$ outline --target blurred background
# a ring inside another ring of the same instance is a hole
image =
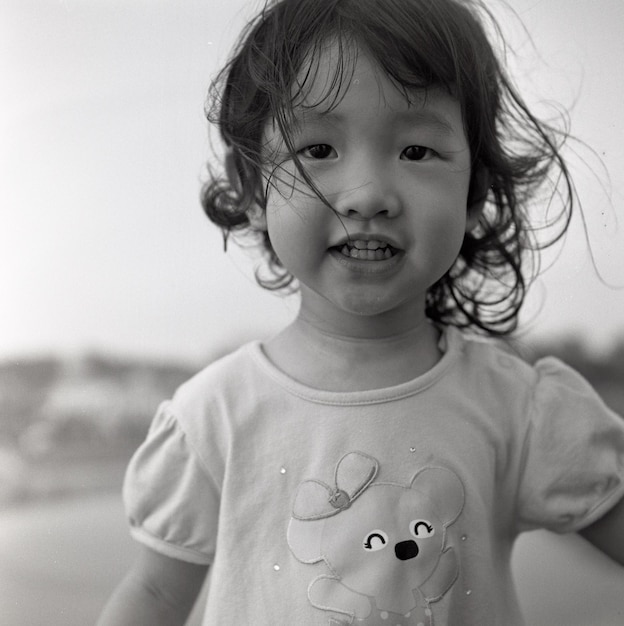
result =
[[[297,308],[296,297],[279,298],[254,285],[254,255],[231,247],[225,255],[220,233],[203,217],[197,198],[212,147],[202,108],[210,79],[225,60],[241,27],[260,5],[254,0],[0,0],[0,212],[0,291],[4,295],[0,312],[0,622],[12,626],[91,624],[132,558],[135,549],[127,535],[119,494],[125,463],[143,437],[157,404],[198,369],[248,339],[268,336],[293,318]],[[565,241],[547,254],[523,316],[519,341],[531,358],[554,352],[584,374],[613,408],[624,415],[624,181],[624,6],[620,0],[511,0],[506,5],[496,0],[488,3],[500,19],[509,45],[509,64],[529,102],[546,118],[558,116],[557,102],[570,116],[572,133],[593,149],[572,141],[568,150],[583,205]],[[623,572],[574,537],[560,538],[534,532],[520,541],[513,565],[531,625],[624,624]]]

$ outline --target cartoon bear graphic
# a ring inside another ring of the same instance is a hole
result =
[[[448,529],[460,516],[464,503],[464,487],[454,471],[440,467],[427,467],[420,470],[405,484],[374,482],[379,465],[373,457],[358,451],[346,454],[336,465],[335,485],[330,486],[318,480],[306,480],[298,488],[288,529],[288,543],[295,558],[306,564],[325,562],[329,572],[311,581],[307,595],[312,606],[329,613],[328,624],[378,625],[383,623],[430,626],[434,623],[433,607],[451,588],[458,577],[459,569],[456,553],[447,540]]]

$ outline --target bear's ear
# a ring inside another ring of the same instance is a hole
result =
[[[309,564],[318,562],[324,559],[321,554],[321,540],[323,527],[325,520],[321,520],[305,521],[291,518],[287,532],[287,539],[290,550],[297,559],[303,563]]]
[[[424,493],[435,503],[435,512],[443,522],[445,527],[453,523],[459,516],[463,509],[465,495],[463,484],[457,475],[451,470],[440,467],[429,467],[421,470],[413,477],[411,488]]]

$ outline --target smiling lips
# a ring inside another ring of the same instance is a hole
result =
[[[384,241],[372,239],[366,240],[357,239],[348,241],[341,245],[335,247],[341,254],[349,258],[367,261],[381,261],[393,257],[397,251],[394,247]]]

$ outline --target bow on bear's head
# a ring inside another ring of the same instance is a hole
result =
[[[378,471],[378,462],[373,458],[361,452],[350,452],[340,459],[335,470],[335,483],[333,487],[319,480],[306,480],[300,485],[296,495],[293,510],[293,517],[299,520],[306,521],[322,519],[332,516],[351,506],[352,502],[361,495],[374,479]]]

